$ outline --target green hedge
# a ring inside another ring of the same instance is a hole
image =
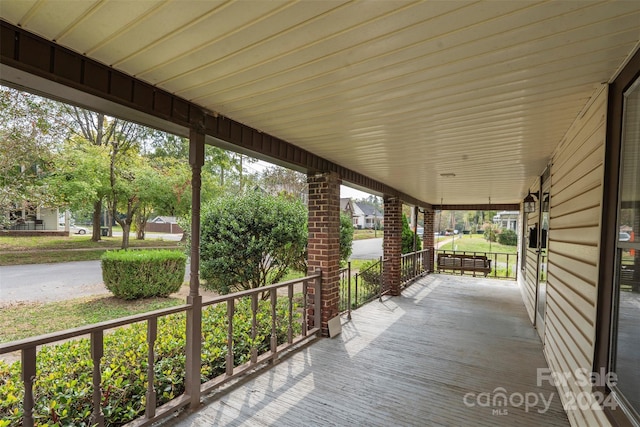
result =
[[[105,252],[101,258],[103,280],[106,288],[117,297],[124,299],[132,299],[154,297],[165,297],[179,290],[184,280],[186,261],[186,255],[179,251],[167,250],[120,250]]]
[[[52,346],[45,346],[38,352],[34,417],[38,426],[90,426],[92,394],[92,365],[89,339],[83,338]],[[103,410],[107,426],[120,426],[144,414],[145,397],[147,382],[147,361],[146,322],[139,322],[104,335],[104,356],[102,360],[102,384]],[[160,318],[158,324],[158,336],[155,346],[155,385],[158,407],[184,392],[185,337],[185,319],[184,312]],[[225,303],[203,309],[202,360],[201,381],[205,382],[225,372],[227,347],[227,308]],[[20,361],[9,365],[0,360],[0,427],[21,425],[23,390],[20,378]],[[251,336],[251,300],[246,298],[237,302],[234,317],[234,366],[250,361],[252,341]],[[257,316],[258,329],[255,344],[259,355],[270,349],[271,307],[269,301],[260,301]],[[287,341],[288,299],[280,299],[277,306],[276,317],[278,345]],[[301,312],[294,306],[293,325],[294,336],[301,334]]]

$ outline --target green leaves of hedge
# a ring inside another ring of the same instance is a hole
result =
[[[34,415],[37,425],[90,426],[93,363],[90,356],[90,341],[84,338],[50,346],[45,346],[38,352]],[[104,334],[104,356],[102,360],[102,409],[108,426],[119,426],[143,415],[147,382],[147,357],[146,322],[139,322]],[[158,406],[184,393],[185,363],[185,315],[181,313],[159,318],[158,336],[155,346],[154,382]],[[250,299],[246,298],[236,303],[233,321],[233,353],[235,367],[249,360],[254,345],[259,354],[269,350],[271,333],[271,306],[269,301],[260,301],[258,306],[256,340],[251,339],[252,312]],[[201,381],[205,382],[225,372],[227,348],[227,308],[225,303],[202,309],[202,356]],[[22,422],[23,385],[20,379],[20,361],[10,365],[0,362],[0,426],[19,426]],[[288,329],[288,300],[278,300],[276,311],[276,328],[278,345],[286,342]],[[293,306],[293,336],[301,334],[301,313]]]
[[[299,201],[283,197],[272,196],[256,191],[240,195],[225,196],[214,200],[203,208],[201,223],[201,238],[200,253],[201,257],[200,274],[206,282],[205,286],[223,294],[239,290],[256,288],[281,281],[290,268],[304,270],[307,235],[307,215],[305,206]]]
[[[127,299],[147,298],[156,296],[165,297],[179,290],[184,280],[186,261],[186,255],[179,251],[163,250],[123,250],[119,251],[107,251],[101,258],[103,280],[106,287],[117,297]]]

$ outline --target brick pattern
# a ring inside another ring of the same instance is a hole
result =
[[[435,267],[434,259],[435,255],[434,244],[434,224],[435,214],[433,210],[429,210],[425,209],[424,214],[424,218],[423,249],[430,249],[429,265],[427,269],[430,273],[434,271],[434,265]]]
[[[384,290],[389,290],[392,296],[400,295],[401,273],[402,224],[402,203],[400,199],[396,197],[384,196],[384,214],[383,255],[385,260],[384,265]]]
[[[308,175],[308,256],[307,260],[309,273],[313,273],[320,269],[322,273],[321,302],[321,327],[323,336],[328,336],[328,321],[339,314],[339,288],[340,252],[339,247],[340,225],[340,188],[341,180],[336,173]],[[309,326],[313,327],[315,308],[313,307],[314,299],[314,289],[310,285],[307,290],[308,294],[308,304],[307,321]]]

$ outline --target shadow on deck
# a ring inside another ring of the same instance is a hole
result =
[[[202,407],[196,412],[181,414],[164,422],[163,426],[223,426],[231,425],[324,426],[328,425],[405,426],[541,426],[569,426],[556,389],[547,382],[537,387],[537,368],[547,368],[542,352],[542,346],[526,314],[517,284],[497,280],[437,275],[430,275],[420,280],[404,291],[402,297],[388,298],[381,303],[375,301],[353,312],[351,321],[343,324],[343,334],[333,339],[323,339],[300,350],[270,369],[206,398]]]

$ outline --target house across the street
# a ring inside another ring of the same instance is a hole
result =
[[[155,232],[175,234],[181,234],[185,231],[178,225],[176,216],[157,216],[149,221],[146,226],[145,231],[150,232]]]

